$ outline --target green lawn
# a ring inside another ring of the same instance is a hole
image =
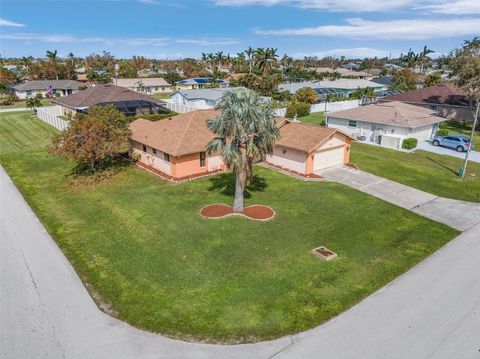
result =
[[[22,108],[26,108],[26,101],[21,101],[17,102],[13,103],[15,104],[4,106],[0,106],[0,109],[7,109]],[[41,101],[43,106],[50,106],[51,104],[51,102],[47,99],[42,99]]]
[[[407,153],[355,142],[352,146],[350,161],[358,165],[360,169],[419,189],[439,196],[475,202],[480,202],[480,163],[469,162],[465,179],[461,180],[456,174],[463,163],[462,159],[446,155],[440,155],[425,151],[417,150],[413,153]]]
[[[449,130],[449,134],[461,134],[470,136],[472,126],[470,125],[464,125],[455,121],[450,120],[442,123],[441,122],[440,128],[444,128]],[[475,131],[473,140],[473,144],[477,146],[476,151],[480,150],[480,131]]]
[[[298,118],[298,120],[304,123],[307,123],[320,125],[324,125],[325,121],[325,116],[324,112],[317,112],[315,113],[311,113],[307,116],[301,117]]]
[[[30,112],[9,112],[0,114],[0,154],[15,152],[30,152],[42,150],[50,143],[52,135],[56,133],[56,129],[40,120]]]
[[[335,316],[407,270],[457,235],[457,231],[336,183],[304,182],[261,167],[255,168],[256,178],[247,195],[247,204],[268,204],[277,211],[276,219],[268,222],[257,222],[237,217],[213,220],[203,218],[198,215],[199,208],[212,203],[231,203],[234,189],[234,177],[228,174],[172,185],[145,171],[130,167],[93,187],[70,188],[66,183],[66,177],[72,169],[72,163],[49,156],[45,152],[17,153],[14,149],[23,147],[26,135],[18,136],[10,154],[6,149],[0,157],[0,161],[86,283],[109,305],[116,316],[136,326],[175,337],[216,342],[247,342],[277,337],[311,328]],[[338,253],[339,257],[331,262],[323,262],[311,254],[310,249],[323,244]],[[43,130],[43,124],[33,120],[33,131]],[[0,123],[6,121],[4,114],[0,114]],[[20,132],[10,128],[11,133]]]
[[[151,96],[157,99],[166,99],[170,98],[171,93],[155,93],[157,94],[152,94]]]

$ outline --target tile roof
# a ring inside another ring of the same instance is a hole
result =
[[[441,104],[459,106],[468,106],[468,101],[466,92],[452,84],[443,84],[441,85],[437,85],[403,93],[386,97],[381,100],[386,101],[397,101],[415,103],[437,104]]]
[[[53,89],[59,89],[61,90],[66,89],[77,90],[83,84],[74,80],[35,80],[29,81],[24,83],[13,86],[13,90],[14,89],[18,91],[37,90],[43,90],[47,91],[50,85],[51,85]]]
[[[320,144],[336,133],[341,133],[346,136],[351,138],[352,137],[334,128],[330,128],[322,126],[289,121],[288,120],[280,124],[280,138],[277,144],[286,147],[299,150],[303,152],[309,152],[316,148]]]
[[[111,84],[106,84],[104,85],[97,85],[64,97],[56,98],[53,102],[68,107],[78,109],[83,109],[102,103],[126,101],[142,100],[154,103],[158,105],[163,105],[166,103],[150,96],[139,93],[129,89]]]
[[[328,115],[329,118],[333,118],[366,122],[390,125],[402,127],[413,128],[424,126],[440,122],[447,120],[435,115],[435,111],[430,109],[425,108],[400,102],[384,102],[380,103],[363,106],[347,110],[330,113]]]
[[[233,91],[239,88],[231,87],[229,88],[219,88],[203,89],[181,90],[176,91],[188,100],[201,99],[209,100],[213,101],[217,101],[221,99],[227,91]]]
[[[369,87],[376,88],[380,88],[383,86],[374,82],[363,79],[337,79],[339,80],[323,81],[311,81],[295,83],[289,83],[281,84],[278,86],[280,90],[285,90],[294,93],[300,88],[309,87],[314,89],[323,88],[329,88],[347,90],[355,90],[358,88],[365,88]]]
[[[137,87],[141,84],[143,84],[143,86],[149,86],[147,87],[156,86],[170,86],[170,85],[165,79],[161,78],[124,78],[120,79],[121,78],[114,80],[114,81],[117,86],[124,87],[128,88]]]
[[[207,120],[215,118],[218,113],[214,110],[198,110],[183,114],[159,121],[151,121],[143,119],[138,119],[130,124],[131,135],[130,139],[149,146],[174,156],[180,156],[205,151],[207,144],[216,136],[206,126]]]

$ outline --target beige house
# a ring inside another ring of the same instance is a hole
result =
[[[116,86],[127,88],[134,91],[147,94],[164,93],[168,93],[172,91],[172,85],[162,78],[124,78],[120,79],[115,79],[114,82]]]
[[[437,111],[400,102],[390,102],[367,105],[343,111],[329,113],[327,117],[327,126],[341,131],[348,134],[357,140],[369,142],[396,149],[401,148],[403,140],[407,138],[415,138],[419,141],[425,141],[431,139],[438,129],[440,122],[445,121],[445,119],[436,115]]]
[[[26,99],[34,97],[40,95],[45,98],[49,96],[56,97],[61,97],[70,95],[77,92],[82,83],[74,80],[34,80],[19,84],[12,87],[14,94],[20,99]]]

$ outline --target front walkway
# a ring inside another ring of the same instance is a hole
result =
[[[465,158],[465,153],[460,152],[450,149],[443,147],[438,146],[434,146],[430,143],[425,141],[426,142],[420,142],[417,147],[418,150],[422,150],[442,155],[446,155],[463,159]],[[480,163],[480,152],[478,151],[480,144],[476,144],[477,151],[471,151],[469,155],[469,161]]]
[[[353,168],[345,166],[339,166],[315,172],[325,179],[343,184],[404,208],[431,219],[448,225],[456,229],[463,231],[467,230],[480,221],[480,204],[469,202],[439,197],[429,193]]]

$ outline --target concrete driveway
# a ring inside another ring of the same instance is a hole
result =
[[[338,182],[399,206],[431,219],[448,225],[459,230],[464,231],[468,229],[480,221],[480,204],[439,197],[434,195],[387,179],[365,172],[345,166],[338,166],[316,172],[321,176],[330,181]]]
[[[256,344],[227,346],[189,343],[170,339],[136,329],[99,311],[74,270],[0,166],[0,358],[11,359],[54,358],[83,359],[234,358],[260,358],[385,359],[425,358],[446,359],[456,358],[478,359],[480,346],[480,287],[477,282],[480,268],[480,225],[473,227],[413,269],[330,322],[301,334]]]
[[[420,142],[417,147],[417,149],[443,155],[447,155],[458,158],[463,159],[465,158],[465,153],[458,152],[454,150],[443,147],[438,146],[434,146],[428,142]],[[476,151],[471,151],[469,154],[469,161],[480,163],[480,152]],[[476,145],[480,147],[480,144]]]

